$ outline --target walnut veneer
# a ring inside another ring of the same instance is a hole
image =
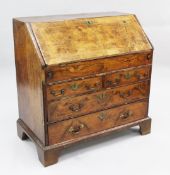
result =
[[[117,131],[139,125],[141,134],[149,134],[152,120],[148,117],[148,111],[152,62],[153,48],[137,19],[135,15],[118,13],[98,13],[96,14],[68,15],[45,17],[17,18],[13,20],[14,28],[14,33],[15,55],[19,110],[19,118],[17,122],[18,136],[23,140],[30,138],[36,145],[39,158],[43,165],[46,166],[56,163],[61,150],[68,146],[81,141],[108,134],[114,131]]]

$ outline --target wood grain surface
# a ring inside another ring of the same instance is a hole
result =
[[[47,65],[51,65],[74,61],[91,59],[92,58],[97,58],[101,57],[118,55],[128,53],[142,51],[147,51],[152,49],[152,48],[141,27],[138,23],[134,15],[128,15],[126,16],[116,16],[108,17],[90,18],[86,18],[74,20],[69,20],[50,22],[31,23],[32,28],[42,54]]]
[[[50,145],[61,142],[71,140],[73,140],[78,137],[91,134],[95,132],[99,132],[99,131],[122,125],[139,120],[146,117],[147,115],[147,108],[148,102],[144,101],[146,102],[140,102],[132,104],[126,105],[120,107],[107,110],[96,113],[91,114],[74,119],[68,120],[54,124],[49,125],[48,127],[49,139],[49,143]]]
[[[97,74],[98,75],[109,72],[124,69],[141,66],[144,65],[148,65],[152,64],[152,51],[147,51],[149,52],[145,52],[130,54],[124,55],[122,56],[108,57],[101,59],[97,59],[89,61],[85,61],[81,62],[66,64],[59,66],[49,66],[45,68],[46,74],[46,79],[48,83],[58,82],[59,81],[70,80],[83,77],[88,77],[93,76]]]
[[[42,86],[42,83],[45,79],[45,74],[42,68],[42,64],[40,56],[33,39],[31,33],[29,26],[24,23],[17,21],[14,20],[14,24],[15,52],[16,71],[17,79],[18,100],[19,112],[19,116],[28,126],[38,137],[45,145],[44,117],[43,96]]]
[[[80,96],[72,98],[60,100],[61,101],[55,101],[48,104],[48,121],[50,122],[59,121],[79,116],[94,112],[113,107],[139,100],[146,98],[148,98],[149,92],[149,86],[150,82],[146,80],[146,82],[134,84],[132,85],[120,87],[113,89],[105,90],[90,94],[87,95],[87,94]]]
[[[151,126],[151,120],[148,116],[148,111],[153,53],[153,47],[144,32],[135,15],[109,12],[111,13],[82,14],[76,15],[63,15],[48,17],[41,17],[19,18],[13,20],[14,24],[14,38],[16,69],[18,95],[19,113],[19,118],[17,122],[17,126],[18,136],[23,140],[29,138],[35,142],[37,149],[39,159],[44,166],[48,166],[57,162],[60,150],[79,141],[101,136],[134,126],[139,125],[141,134],[149,134]]]

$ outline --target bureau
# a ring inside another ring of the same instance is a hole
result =
[[[97,137],[135,126],[139,126],[139,130],[142,135],[150,133],[151,124],[151,120],[148,116],[148,109],[153,52],[153,48],[137,19],[135,15],[111,12],[109,13],[98,13],[75,15],[63,15],[44,17],[15,18],[13,22],[16,70],[19,111],[19,118],[17,122],[17,126],[18,136],[23,140],[29,138],[35,143],[37,150],[39,159],[44,166],[48,166],[57,162],[60,151],[66,147],[76,143]]]

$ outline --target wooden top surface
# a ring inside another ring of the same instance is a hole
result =
[[[72,16],[69,19],[69,16],[61,16],[57,18],[41,18],[37,18],[33,20],[34,18],[23,19],[28,22],[29,20],[33,32],[45,62],[48,65],[52,65],[64,63],[69,62],[73,62],[90,59],[112,56],[134,52],[144,51],[151,50],[152,47],[137,20],[134,15],[121,14],[117,14],[107,13],[109,14],[96,15],[96,18],[94,14],[90,15]]]

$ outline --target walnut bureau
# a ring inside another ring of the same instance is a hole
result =
[[[153,48],[137,19],[136,15],[110,12],[108,13],[101,13],[74,15],[65,15],[42,17],[14,18],[13,23],[17,83],[19,110],[19,118],[17,122],[18,136],[23,140],[29,138],[35,143],[40,161],[45,166],[53,164],[57,162],[60,151],[66,147],[79,142],[92,138],[105,135],[117,131],[135,126],[140,126],[139,130],[142,135],[150,133],[151,120],[148,116],[148,109],[153,52]]]

